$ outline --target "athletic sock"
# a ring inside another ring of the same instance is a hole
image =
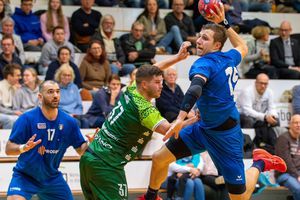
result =
[[[254,161],[252,165],[252,167],[254,167],[258,169],[260,171],[258,172],[263,172],[265,167],[265,164],[263,160],[256,160],[258,161]]]
[[[155,190],[149,187],[148,188],[147,193],[145,195],[145,199],[148,200],[155,200],[158,192],[158,190]]]

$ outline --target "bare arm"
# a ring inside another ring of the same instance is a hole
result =
[[[187,41],[183,42],[177,54],[174,55],[162,61],[155,63],[154,65],[158,67],[162,70],[164,70],[168,68],[178,62],[185,59],[189,56],[188,47],[191,46],[191,43]]]
[[[82,145],[78,148],[75,149],[76,151],[80,156],[83,155],[83,154],[86,150],[88,148],[89,142],[86,142],[82,143]]]
[[[37,145],[41,143],[42,140],[40,139],[36,141],[34,141],[36,137],[36,134],[35,134],[25,143],[27,144],[17,144],[10,141],[7,142],[6,147],[6,154],[9,155],[20,155],[20,154],[28,151],[32,149]]]

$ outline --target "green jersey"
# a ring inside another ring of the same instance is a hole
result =
[[[97,156],[112,166],[117,167],[123,167],[128,162],[134,159],[138,155],[140,155],[147,142],[151,139],[152,134],[156,127],[165,120],[154,106],[141,95],[137,91],[135,83],[132,86],[128,87],[125,93],[121,97],[119,101],[110,114],[92,143],[89,146]]]

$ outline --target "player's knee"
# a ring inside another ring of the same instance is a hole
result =
[[[232,184],[226,183],[227,188],[229,193],[232,194],[236,195],[243,194],[246,190],[246,185],[244,184]]]
[[[158,151],[159,152],[155,152],[152,156],[152,161],[153,165],[160,166],[169,165],[168,159],[164,159],[164,155],[162,154]]]

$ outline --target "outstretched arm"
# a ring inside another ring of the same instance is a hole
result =
[[[170,57],[162,61],[155,63],[154,65],[158,67],[162,70],[164,70],[168,68],[178,62],[185,59],[189,56],[188,47],[192,46],[191,45],[191,43],[187,41],[183,42],[177,54],[173,55]]]
[[[10,141],[7,142],[6,147],[6,154],[9,155],[20,155],[20,154],[28,151],[32,149],[36,146],[41,143],[42,140],[40,139],[36,141],[34,141],[36,137],[36,134],[35,134],[24,144],[17,144]]]

